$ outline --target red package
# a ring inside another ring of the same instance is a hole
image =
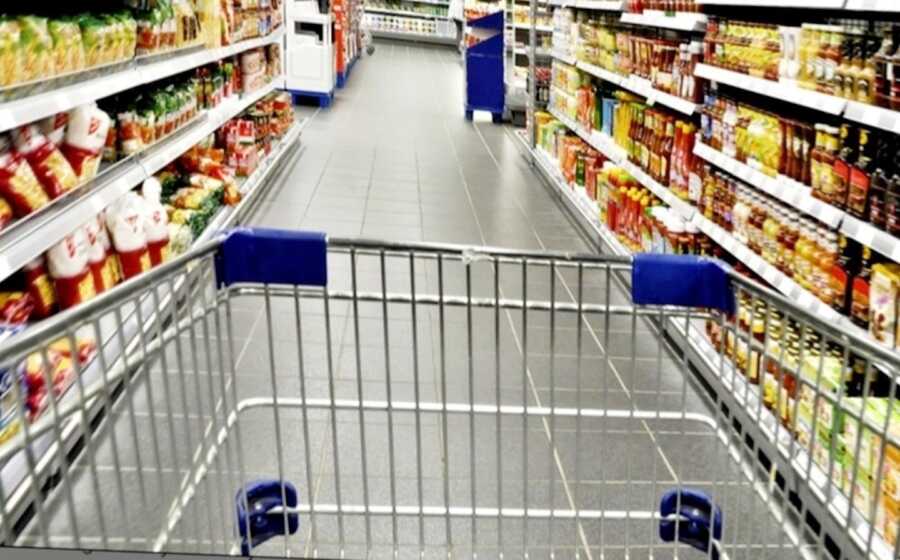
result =
[[[42,134],[36,125],[27,125],[15,130],[13,134],[16,150],[22,154],[31,166],[48,196],[53,200],[78,186],[78,178],[75,172],[60,150]]]
[[[144,220],[144,231],[151,263],[154,267],[168,259],[169,240],[168,223],[168,214],[160,202],[161,184],[155,177],[150,177],[143,183],[142,188]]]
[[[97,173],[103,149],[110,126],[110,117],[93,103],[74,108],[68,115],[68,126],[62,151],[78,176],[81,183],[93,178]]]
[[[87,243],[83,230],[79,228],[48,250],[47,257],[50,274],[54,281],[57,296],[60,309],[67,309],[93,298],[96,294],[93,278],[89,269],[86,249]]]
[[[22,292],[0,292],[0,323],[17,325],[26,323],[31,317],[34,305],[29,294]]]
[[[0,137],[0,194],[12,208],[14,213],[19,217],[25,216],[35,211],[49,203],[49,198],[28,162],[20,155],[11,150],[5,137]]]
[[[56,295],[46,267],[45,261],[43,257],[39,257],[22,267],[25,279],[26,289],[30,296],[34,304],[33,316],[39,319],[45,318],[55,312],[57,305]]]

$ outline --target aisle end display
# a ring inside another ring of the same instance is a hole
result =
[[[466,28],[465,73],[466,90],[465,115],[468,120],[472,120],[474,111],[490,112],[494,122],[500,122],[503,117],[505,102],[504,63],[504,12],[500,10],[483,16],[467,19]]]
[[[288,2],[286,15],[289,31],[286,38],[286,89],[298,97],[310,97],[318,100],[320,107],[328,107],[332,102],[336,79],[336,64],[335,39],[333,31],[333,17],[331,13],[321,13],[317,2],[310,0]]]

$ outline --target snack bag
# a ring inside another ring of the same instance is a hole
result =
[[[102,247],[106,256],[105,261],[103,274],[105,279],[110,278],[112,286],[122,281],[122,275],[118,258],[113,248],[106,225],[106,212],[104,211],[96,217],[99,228],[96,232],[97,240]]]
[[[99,294],[111,288],[115,285],[115,279],[107,265],[107,251],[100,237],[100,233],[105,230],[105,226],[100,223],[96,217],[83,226],[87,242],[87,251],[88,265],[90,269],[96,292]]]
[[[61,112],[39,121],[40,130],[54,145],[59,146],[63,143],[66,132],[66,127],[69,121],[69,113]]]
[[[61,74],[73,72],[82,69],[84,65],[84,57],[81,30],[75,21],[68,19],[53,19],[48,22],[48,30],[52,40],[52,54],[56,73]]]
[[[48,273],[46,264],[43,256],[40,256],[35,259],[24,266],[23,269],[25,280],[26,291],[31,297],[34,307],[31,315],[39,320],[48,317],[56,311],[57,303],[56,294]]]
[[[68,115],[69,123],[62,150],[82,183],[92,178],[97,174],[110,123],[110,117],[93,103],[74,108]]]
[[[118,128],[117,121],[110,117],[110,124],[107,132],[107,136],[104,145],[102,155],[102,162],[115,162],[118,158],[118,148],[117,144],[118,134]]]
[[[36,125],[30,124],[19,128],[13,131],[13,138],[16,150],[25,156],[50,199],[55,199],[78,186],[78,178],[71,166],[57,147],[44,136]]]
[[[0,17],[0,86],[7,86],[22,81],[22,71],[24,62],[23,53],[20,47],[21,35],[19,23],[14,19],[6,17]]]
[[[54,281],[59,307],[64,310],[91,299],[97,294],[88,264],[87,249],[87,242],[83,229],[79,228],[48,250],[47,257],[50,274]]]
[[[78,18],[78,23],[81,31],[84,57],[84,67],[90,68],[104,63],[104,55],[106,30],[103,21],[89,14],[85,14]]]
[[[111,235],[113,245],[118,255],[122,275],[126,280],[150,269],[151,263],[144,231],[143,215],[140,210],[141,201],[136,193],[128,192],[117,201],[108,209],[106,217],[107,227]]]
[[[6,136],[0,136],[0,194],[12,208],[15,215],[22,217],[35,211],[49,203],[49,198],[28,162],[20,155],[11,150]]]
[[[47,18],[32,16],[19,16],[18,20],[21,32],[20,39],[20,46],[24,54],[23,69],[23,80],[27,81],[50,77],[54,75],[54,63],[52,53],[52,39],[49,32]]]
[[[168,216],[160,201],[162,187],[159,181],[153,176],[144,181],[142,188],[144,219],[144,229],[152,266],[156,266],[168,259],[169,234],[168,229]]]

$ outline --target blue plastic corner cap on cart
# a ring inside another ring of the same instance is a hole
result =
[[[237,228],[228,233],[216,256],[216,270],[218,285],[225,286],[242,283],[298,285],[323,287],[327,285],[327,238],[325,233],[319,232],[293,231],[261,228]]]
[[[665,542],[679,541],[701,551],[708,553],[711,560],[719,560],[718,544],[722,537],[723,527],[723,515],[721,509],[712,502],[711,498],[701,491],[685,488],[667,491],[660,500],[660,519],[659,530],[660,538]]]
[[[276,508],[296,508],[298,503],[296,488],[290,483],[277,480],[262,480],[249,483],[239,490],[235,497],[237,531],[240,538],[242,556],[249,556],[253,548],[277,536],[293,534],[299,529],[299,518],[298,513],[272,511]]]
[[[735,299],[727,269],[723,263],[711,258],[683,255],[638,254],[633,257],[632,278],[632,302],[638,305],[667,305],[716,309],[732,315],[735,309]]]

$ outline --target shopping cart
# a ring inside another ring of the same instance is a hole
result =
[[[681,257],[616,257],[339,239],[267,230],[236,230],[0,345],[0,367],[43,363],[44,411],[33,411],[33,385],[13,383],[8,390],[19,412],[32,415],[0,449],[0,464],[19,465],[23,477],[17,486],[0,485],[2,542],[26,547],[322,557],[392,557],[775,558],[824,557],[838,545],[846,557],[868,557],[883,534],[843,523],[830,495],[809,493],[813,461],[808,461],[805,479],[790,469],[801,456],[792,442],[785,462],[779,442],[796,428],[780,399],[799,408],[799,374],[790,385],[791,365],[770,347],[769,331],[745,316],[748,301],[765,316],[798,323],[804,341],[816,327],[820,344],[849,340],[760,286],[736,277],[711,261]],[[71,360],[75,382],[66,392],[53,386],[60,347],[90,347],[93,339],[97,355]],[[896,355],[851,339],[858,354],[896,379]],[[713,376],[695,370],[697,348],[711,349]],[[768,388],[768,377],[775,378],[775,403],[750,397]],[[50,468],[40,451],[46,440],[58,452]],[[764,426],[772,427],[771,450],[762,443]],[[816,381],[814,401],[831,395]],[[618,286],[631,283],[634,302]],[[876,434],[888,434],[887,426],[869,426]]]

